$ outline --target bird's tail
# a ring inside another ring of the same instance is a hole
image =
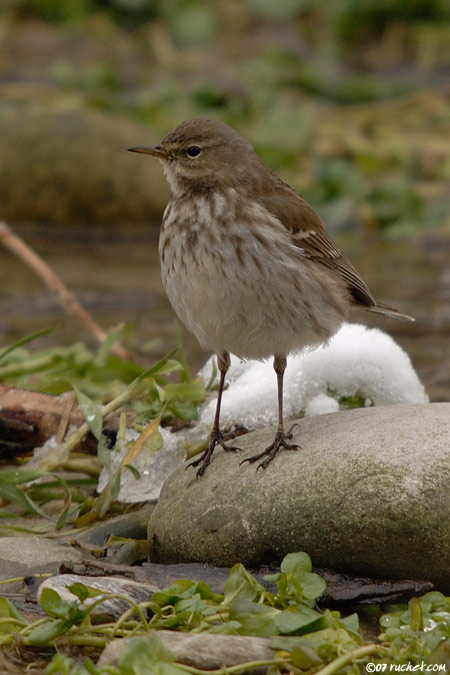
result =
[[[388,318],[406,321],[415,321],[415,318],[409,315],[402,313],[388,305],[384,304],[385,303],[376,302],[376,305],[372,306],[364,307],[364,308],[371,312],[375,313],[380,314]]]

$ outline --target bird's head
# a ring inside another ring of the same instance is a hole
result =
[[[252,146],[247,140],[227,125],[219,121],[207,119],[191,119],[183,122],[170,132],[157,144],[150,146],[132,147],[130,151],[151,155],[160,159],[173,194],[183,192],[186,188],[201,189],[215,188],[219,185],[223,187],[232,187],[239,183],[247,182],[252,172],[251,166],[260,163]]]

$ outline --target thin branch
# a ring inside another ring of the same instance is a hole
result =
[[[106,332],[101,327],[80,304],[72,292],[68,290],[62,281],[43,259],[26,244],[19,236],[15,234],[10,226],[0,220],[0,242],[6,249],[12,253],[22,262],[34,271],[67,313],[74,317],[93,335],[98,342],[103,342],[106,336]],[[129,358],[129,352],[119,345],[113,345],[111,351],[121,358]]]

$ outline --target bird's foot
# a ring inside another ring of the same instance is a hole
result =
[[[289,444],[287,441],[292,439],[292,431],[297,424],[294,424],[286,434],[281,431],[277,431],[274,441],[271,445],[262,452],[258,454],[245,459],[240,462],[241,465],[246,462],[253,463],[264,457],[266,458],[258,465],[257,470],[260,468],[266,469],[269,464],[273,459],[281,447],[288,450],[296,450],[301,449],[301,446],[297,444]]]
[[[199,458],[187,465],[186,469],[190,467],[199,467],[196,473],[197,478],[201,477],[210,463],[213,452],[216,446],[219,445],[226,451],[241,451],[241,448],[227,445],[221,430],[212,431],[210,437],[207,448],[204,451]]]

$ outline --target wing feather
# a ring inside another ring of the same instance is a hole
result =
[[[293,243],[302,249],[309,258],[337,272],[345,282],[356,304],[365,306],[368,308],[373,307],[377,304],[368,288],[348,259],[344,256],[326,231],[324,223],[308,203],[286,183],[273,173],[266,183],[258,200],[290,231]]]

